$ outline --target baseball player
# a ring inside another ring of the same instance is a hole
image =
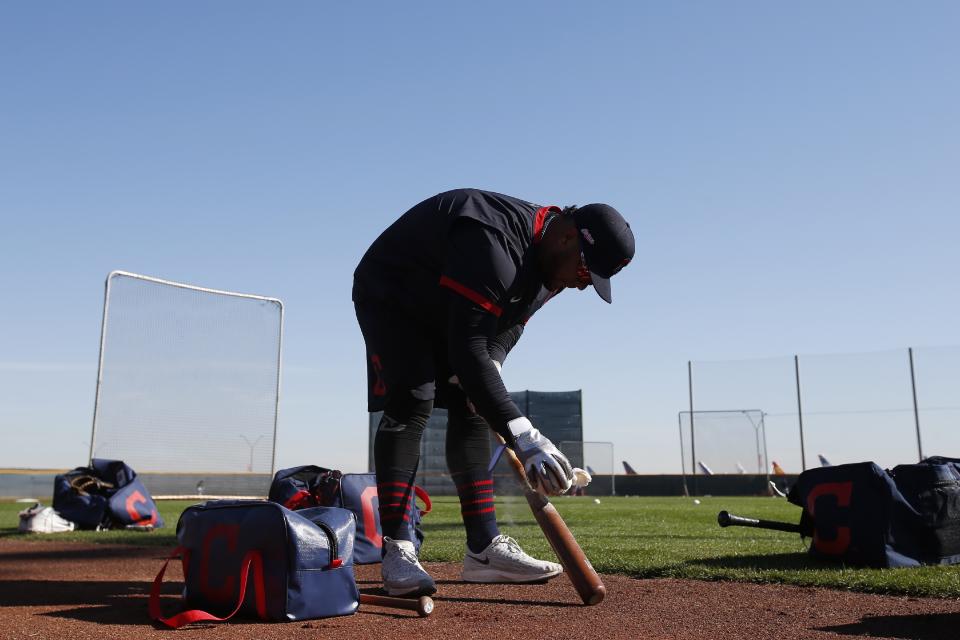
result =
[[[384,411],[375,439],[374,454],[384,551],[382,566],[384,589],[391,595],[419,595],[435,593],[435,583],[417,560],[410,528],[404,524],[419,461],[421,436],[434,406],[448,409],[446,452],[448,467],[457,489],[468,543],[461,577],[470,582],[528,582],[545,580],[562,572],[561,565],[532,558],[511,538],[499,533],[494,506],[489,428],[500,434],[521,460],[535,489],[546,495],[563,494],[571,488],[575,476],[568,460],[520,411],[512,401],[500,377],[501,368],[529,318],[553,296],[568,288],[584,289],[591,285],[604,300],[611,303],[610,281],[634,256],[634,237],[629,225],[615,209],[602,203],[571,207],[542,206],[501,194],[473,189],[459,189],[435,195],[408,210],[376,239],[355,269],[352,298],[366,346],[368,378],[368,411]]]

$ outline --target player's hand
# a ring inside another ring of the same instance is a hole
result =
[[[544,495],[558,495],[567,492],[572,486],[574,479],[573,469],[569,461],[554,445],[551,441],[530,425],[529,420],[525,418],[519,418],[511,422],[511,427],[518,421],[524,421],[531,427],[517,434],[515,427],[510,430],[515,433],[513,448],[523,465],[528,481],[536,491]]]

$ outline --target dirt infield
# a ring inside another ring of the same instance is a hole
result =
[[[679,639],[750,638],[778,640],[860,637],[930,640],[953,640],[960,637],[960,601],[880,596],[827,590],[751,584],[670,580],[637,580],[620,576],[604,576],[609,596],[599,607],[583,607],[565,577],[540,585],[471,585],[458,581],[458,565],[426,564],[438,582],[435,613],[427,619],[375,607],[362,607],[357,616],[280,624],[266,624],[244,621],[213,625],[197,625],[176,631],[154,627],[147,617],[146,603],[150,584],[170,549],[161,548],[8,540],[0,542],[0,638],[155,638],[180,634],[192,638],[269,639],[290,638],[377,637],[466,640],[476,638],[520,639],[557,638],[626,638]],[[367,566],[358,568],[358,584],[363,592],[378,593],[379,567]],[[177,610],[179,569],[174,568],[165,588],[165,613]]]

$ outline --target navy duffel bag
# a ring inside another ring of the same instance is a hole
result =
[[[348,615],[357,611],[359,595],[355,582],[352,562],[355,519],[350,511],[338,508],[318,507],[294,512],[274,502],[257,500],[216,500],[189,507],[181,515],[177,528],[179,544],[154,581],[149,602],[150,617],[170,627],[177,628],[195,621],[222,621],[239,614],[271,621],[288,621]],[[168,618],[161,616],[159,597],[161,584],[168,562],[181,557],[184,575],[184,611]]]
[[[866,462],[810,469],[800,474],[787,499],[804,509],[800,525],[802,531],[812,535],[811,553],[822,558],[836,560],[855,566],[890,567],[908,567],[929,564],[960,564],[960,458],[930,457],[917,464],[903,464],[886,471],[872,462]]]
[[[290,509],[297,510],[320,505],[341,507],[350,510],[356,516],[357,524],[353,561],[357,564],[381,563],[382,537],[379,515],[379,504],[376,477],[374,473],[353,473],[343,474],[338,470],[333,470],[313,465],[304,465],[278,471],[275,475],[269,491],[269,499]],[[406,506],[405,525],[417,551],[422,544],[424,536],[421,526],[422,517],[431,511],[432,505],[430,497],[425,490],[415,485]],[[424,508],[420,510],[414,501],[417,497],[423,502]]]
[[[147,529],[163,527],[164,523],[149,492],[139,479],[133,469],[120,460],[93,459],[90,467],[80,467],[55,477],[54,485],[53,508],[64,518],[75,523],[80,529],[130,528]]]

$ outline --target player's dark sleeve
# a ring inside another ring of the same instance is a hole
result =
[[[501,310],[501,303],[516,274],[516,267],[509,258],[501,239],[496,232],[470,220],[454,226],[450,236],[450,248],[441,283],[448,291],[448,354],[453,372],[457,375],[464,390],[482,417],[498,432],[510,439],[507,422],[523,415],[510,397],[499,374],[491,361],[490,344],[497,336],[497,325]]]
[[[524,324],[517,324],[500,333],[490,340],[488,351],[491,359],[503,364],[506,358],[521,336],[524,330]]]
[[[499,433],[510,441],[511,437],[507,428],[508,422],[523,415],[511,399],[489,354],[488,347],[492,334],[496,327],[496,317],[470,301],[451,292],[448,317],[448,351],[452,370],[458,377],[462,387],[479,414]]]

